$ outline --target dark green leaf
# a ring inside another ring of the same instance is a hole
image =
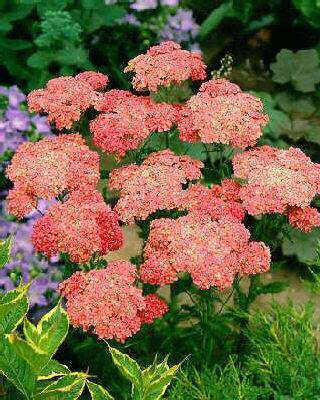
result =
[[[213,10],[201,25],[199,34],[202,39],[204,38],[217,27],[228,14],[232,9],[232,3],[231,1],[227,1],[225,2],[224,2],[218,7]]]

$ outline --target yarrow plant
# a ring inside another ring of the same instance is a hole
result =
[[[30,93],[28,100],[30,109],[48,115],[49,120],[61,131],[58,137],[21,145],[6,172],[15,185],[8,195],[8,210],[20,219],[37,206],[40,199],[55,201],[34,224],[32,238],[35,248],[49,257],[61,253],[76,265],[59,287],[59,291],[66,299],[67,312],[74,326],[93,333],[104,339],[114,339],[123,342],[156,319],[170,324],[178,303],[173,300],[180,281],[184,282],[186,293],[196,294],[200,305],[219,297],[226,288],[233,286],[245,308],[257,290],[250,286],[248,298],[240,291],[239,282],[244,275],[251,278],[270,269],[271,255],[270,248],[252,227],[259,223],[262,214],[279,213],[286,215],[290,224],[306,231],[320,224],[318,211],[310,205],[319,190],[320,168],[298,149],[281,150],[259,145],[259,140],[268,121],[259,99],[241,91],[239,86],[224,79],[206,79],[206,67],[199,53],[183,50],[178,43],[169,41],[150,48],[147,52],[129,61],[125,72],[133,74],[132,84],[137,93],[106,88],[110,78],[96,72],[87,72],[53,79],[42,89]],[[121,247],[125,239],[121,226],[136,223],[141,229],[141,234],[146,240],[142,256],[133,259],[131,263],[126,260],[107,262],[104,255]],[[199,90],[183,102],[172,95],[186,82]],[[159,286],[171,284],[171,299],[168,304],[156,293]],[[102,153],[114,167],[106,174]],[[202,310],[197,316],[207,327],[208,323]]]

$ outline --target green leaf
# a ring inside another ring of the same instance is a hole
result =
[[[308,23],[316,28],[320,28],[320,8],[318,0],[291,0],[294,5],[301,13],[305,18]]]
[[[157,400],[161,399],[165,392],[167,388],[170,384],[173,377],[176,374],[180,367],[180,365],[175,365],[161,375],[158,379],[154,380],[149,384],[147,388],[144,389],[143,396],[142,400]]]
[[[16,329],[16,328],[22,321],[28,310],[28,303],[26,295],[27,290],[29,286],[27,285],[18,288],[7,293],[0,297],[0,335],[6,334]]]
[[[114,398],[101,386],[97,384],[87,381],[87,384],[92,400],[113,400]]]
[[[75,400],[79,398],[83,391],[86,380],[86,375],[79,373],[74,373],[62,377],[47,386],[38,393],[34,395],[33,400]]]
[[[16,51],[28,49],[33,47],[33,46],[32,42],[25,40],[17,40],[4,38],[0,38],[0,47],[6,49],[16,50]]]
[[[70,371],[68,367],[64,365],[53,359],[51,359],[47,365],[41,370],[41,374],[37,376],[37,381],[43,380],[47,380],[56,377],[70,374],[71,371]]]
[[[21,4],[17,5],[13,5],[12,9],[6,12],[5,14],[5,18],[9,21],[15,21],[23,19],[27,17],[32,11],[34,7],[34,4]]]
[[[35,330],[30,322],[25,324],[24,329],[27,340],[31,342],[35,347],[39,349],[43,352],[48,355],[48,361],[54,355],[58,348],[64,340],[67,334],[69,326],[68,318],[66,313],[60,303],[56,306],[49,312],[42,317]]]
[[[320,239],[320,228],[315,228],[309,233],[302,232],[298,229],[290,228],[290,240],[286,238],[283,240],[282,247],[282,251],[285,256],[296,256],[300,262],[306,262],[316,257],[316,252],[317,244]]]
[[[284,282],[277,281],[273,282],[259,286],[257,288],[258,293],[260,294],[279,293],[283,291],[284,289],[288,287],[288,284],[285,282]]]
[[[10,236],[6,239],[1,241],[0,244],[0,270],[6,264],[10,261],[11,255],[12,240],[13,240],[12,236]]]
[[[228,2],[223,2],[220,6],[214,9],[204,21],[200,27],[200,29],[199,34],[202,39],[206,37],[209,33],[215,29],[229,13],[232,9],[232,2],[230,1],[226,1]]]
[[[291,82],[296,90],[303,92],[310,92],[315,91],[315,84],[320,82],[320,77],[319,58],[316,50],[312,49],[308,50],[300,50],[295,53],[287,49],[283,49],[276,55],[276,62],[270,65],[270,67],[274,74],[272,79],[276,82],[282,84]]]
[[[35,385],[35,378],[31,367],[22,357],[18,355],[10,341],[8,336],[2,336],[0,339],[0,371],[20,392],[24,394],[25,398],[31,400]]]
[[[48,11],[60,11],[64,9],[65,9],[69,2],[68,0],[39,0],[37,6],[37,10],[39,15],[42,16]]]
[[[138,363],[127,355],[122,353],[118,350],[108,345],[112,358],[113,362],[125,377],[138,388],[141,386],[142,380],[142,372]]]
[[[81,64],[85,63],[88,58],[88,51],[81,47],[70,47],[72,48],[67,48],[56,51],[54,55],[54,60],[59,63],[61,64],[70,65],[76,65],[80,66]]]
[[[124,8],[114,5],[107,6],[105,5],[97,10],[93,11],[90,15],[89,19],[82,21],[82,26],[86,29],[87,33],[91,33],[105,26],[108,27],[115,25],[119,19],[125,15],[125,11]]]
[[[42,51],[42,50],[36,52],[30,56],[27,60],[27,65],[32,68],[39,69],[43,69],[47,67],[53,60],[53,56],[52,52],[48,51]]]

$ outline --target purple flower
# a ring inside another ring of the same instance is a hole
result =
[[[28,112],[24,111],[17,110],[12,108],[8,108],[5,114],[5,116],[9,122],[9,126],[13,131],[17,130],[23,132],[23,131],[27,131],[30,126],[30,118]]]
[[[199,31],[199,25],[195,21],[191,10],[178,9],[175,15],[170,15],[167,20],[165,25],[160,33],[160,40],[173,40],[179,43],[188,42],[191,40],[195,39]]]
[[[160,0],[161,5],[165,6],[169,6],[173,7],[178,6],[180,1],[178,0]]]
[[[4,86],[0,86],[0,94],[1,96],[5,96],[8,97],[9,90],[5,87]]]
[[[145,10],[156,9],[158,5],[157,2],[157,0],[137,0],[132,4],[130,5],[131,9],[133,9],[137,11],[141,11]]]
[[[35,305],[42,306],[46,306],[50,303],[50,299],[46,295],[49,290],[55,291],[57,289],[58,283],[56,282],[51,281],[47,276],[40,276],[34,280],[31,285],[28,292],[28,296],[30,304],[31,307]]]
[[[38,114],[37,114],[31,118],[32,123],[34,124],[36,129],[38,133],[45,134],[50,134],[51,132],[51,128],[46,116],[41,116]]]
[[[124,24],[128,23],[127,24],[138,27],[139,26],[142,24],[140,22],[135,15],[127,13],[119,22]]]
[[[9,106],[13,108],[18,108],[20,104],[26,100],[26,97],[24,93],[15,85],[9,88],[8,92]]]

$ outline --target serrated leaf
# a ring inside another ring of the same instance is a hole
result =
[[[0,244],[0,269],[4,267],[4,265],[8,263],[10,260],[11,256],[12,240],[13,240],[12,236],[10,236],[6,239],[1,241]]]
[[[0,297],[0,335],[12,332],[22,321],[26,314],[28,310],[28,303],[26,295],[27,290],[29,286],[22,286],[18,288],[7,293]]]
[[[315,90],[315,84],[320,82],[320,77],[319,58],[316,50],[312,49],[306,50],[300,50],[295,53],[287,49],[283,49],[276,55],[276,62],[270,65],[270,67],[274,74],[272,79],[276,82],[282,84],[291,82],[296,90],[303,92],[311,92]]]
[[[23,393],[26,399],[31,400],[35,385],[35,378],[31,366],[21,357],[17,354],[14,348],[10,342],[8,336],[2,336],[0,339],[0,372],[22,393]]]
[[[41,374],[36,377],[38,381],[51,379],[52,378],[65,375],[72,373],[71,372],[68,367],[64,365],[53,359],[51,359],[45,367],[41,370]]]
[[[114,398],[101,386],[97,384],[87,381],[87,386],[91,396],[92,400],[114,400]]]
[[[37,348],[46,353],[48,357],[48,361],[54,355],[58,348],[64,340],[68,332],[69,324],[68,317],[66,313],[60,303],[56,306],[49,312],[43,316],[37,326],[35,331],[31,323],[26,323],[24,328],[27,340],[28,340]]]
[[[83,391],[86,380],[84,375],[79,373],[73,373],[60,378],[56,381],[48,385],[38,393],[34,395],[33,399],[36,400],[75,400],[79,398]]]
[[[176,374],[180,367],[180,365],[176,365],[171,367],[171,368],[161,375],[161,377],[157,379],[152,381],[144,391],[143,394],[142,400],[157,400],[161,399],[170,383],[174,375]]]
[[[114,363],[123,375],[132,383],[138,388],[141,384],[142,380],[142,372],[140,367],[136,361],[131,358],[127,355],[122,353],[118,350],[109,346],[108,346]]]
[[[214,9],[204,21],[200,27],[200,29],[199,34],[202,39],[204,38],[217,27],[228,14],[232,9],[232,2],[230,1],[226,1],[228,2],[223,2],[220,6]]]

